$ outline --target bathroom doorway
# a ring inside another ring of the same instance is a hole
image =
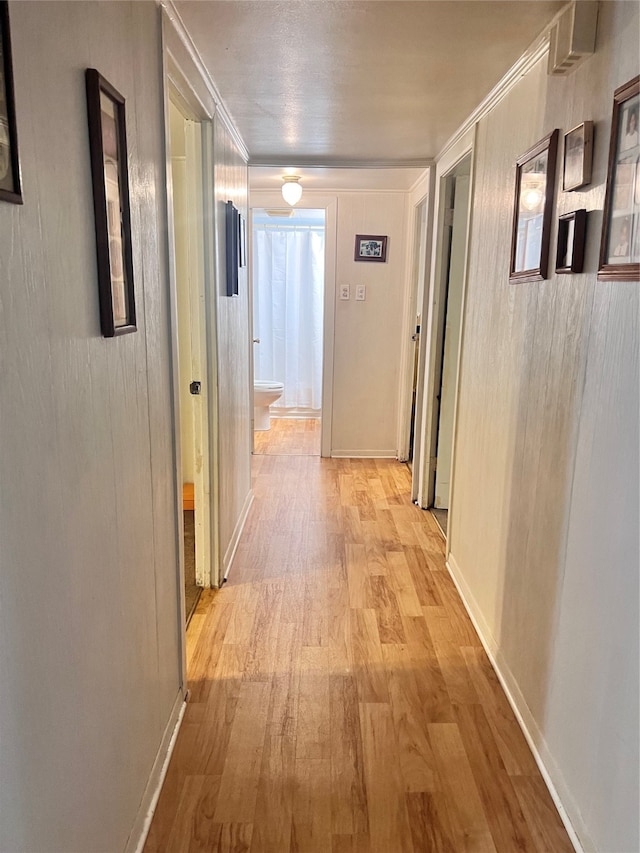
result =
[[[252,212],[252,285],[254,404],[254,453],[260,455],[321,455],[323,379],[326,231],[326,209],[277,209],[255,208]]]

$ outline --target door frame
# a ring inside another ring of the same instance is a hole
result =
[[[180,666],[180,689],[185,693],[187,674],[185,611],[183,495],[181,452],[178,352],[178,318],[175,249],[169,101],[171,97],[180,107],[182,112],[201,124],[203,196],[203,222],[212,222],[214,214],[213,159],[213,119],[216,109],[216,102],[200,69],[186,49],[167,11],[162,10],[162,93],[164,113],[164,147],[166,194],[169,329],[170,347],[170,367],[173,465],[173,491],[175,511],[175,539],[177,551],[176,565],[178,638]],[[206,585],[217,586],[220,581],[218,451],[216,312],[215,293],[215,247],[208,228],[203,228],[203,276],[206,301],[204,339],[206,346],[205,363],[207,376],[200,381],[206,381],[210,391],[206,408],[208,417],[207,433],[209,442],[210,524],[210,576]]]
[[[459,399],[460,368],[464,339],[470,241],[474,192],[476,127],[474,126],[457,140],[438,160],[435,167],[434,216],[431,270],[425,319],[423,326],[425,350],[424,390],[422,410],[422,434],[419,463],[416,467],[417,477],[416,502],[425,509],[433,505],[435,484],[431,474],[435,461],[438,424],[435,399],[441,353],[443,313],[446,302],[447,272],[447,252],[444,243],[446,200],[444,193],[446,182],[461,161],[470,156],[469,200],[462,291],[461,326],[457,357],[455,384],[451,466],[451,478],[447,540],[447,552],[451,538],[451,524],[455,482],[457,414]]]
[[[408,206],[409,238],[407,242],[407,268],[410,272],[405,293],[406,308],[403,322],[401,364],[400,370],[401,382],[398,410],[398,461],[408,462],[411,428],[415,429],[412,464],[412,500],[416,499],[416,462],[419,458],[419,451],[421,439],[421,425],[424,360],[424,326],[427,285],[430,268],[434,169],[430,166],[413,186],[407,201]],[[411,419],[413,382],[415,363],[415,344],[412,337],[415,333],[416,316],[420,314],[421,331],[418,346],[418,368],[416,380],[416,402],[413,423]],[[423,251],[425,259],[421,282],[420,259]],[[422,230],[420,220],[423,206],[425,210],[425,224]],[[423,300],[418,303],[418,292],[422,282],[423,288]]]
[[[325,209],[325,269],[324,294],[323,339],[322,394],[321,433],[321,457],[331,457],[332,447],[332,424],[336,288],[337,224],[337,196],[306,191],[301,201],[296,205],[296,209]],[[252,245],[253,208],[281,209],[287,206],[279,191],[265,190],[253,190],[249,190],[249,216],[250,238],[247,242]],[[249,338],[251,350],[250,392],[253,397],[253,278],[250,251],[248,274],[250,301],[249,299]],[[252,170],[249,166],[249,177]]]

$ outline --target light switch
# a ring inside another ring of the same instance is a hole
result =
[[[356,290],[356,295],[355,297],[357,301],[365,301],[366,297],[366,285],[357,285]]]
[[[340,300],[350,300],[350,287],[347,283],[340,286]]]

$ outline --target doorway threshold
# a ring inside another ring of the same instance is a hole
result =
[[[448,510],[444,509],[440,509],[432,507],[430,510],[435,519],[437,524],[446,540],[447,533],[448,519]]]

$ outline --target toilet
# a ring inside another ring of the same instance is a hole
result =
[[[270,430],[270,405],[280,398],[284,390],[284,384],[279,382],[266,380],[254,380],[254,430]]]

